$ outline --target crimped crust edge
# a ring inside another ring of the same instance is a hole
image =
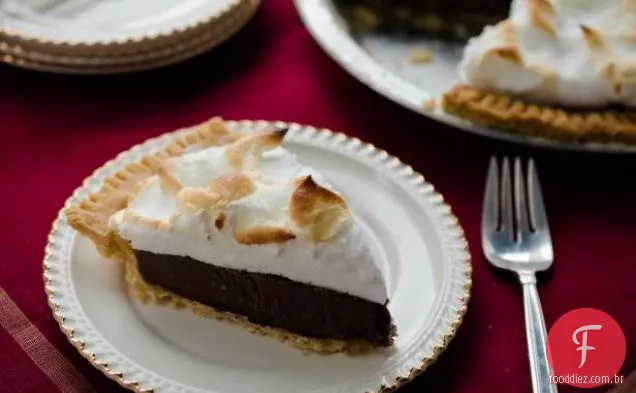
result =
[[[464,85],[459,85],[450,89],[443,97],[442,106],[445,112],[468,120],[479,125],[497,128],[506,131],[561,140],[582,142],[595,141],[601,142],[616,141],[631,143],[636,143],[636,113],[612,109],[589,111],[561,108],[544,105],[531,104],[506,95],[487,92]]]

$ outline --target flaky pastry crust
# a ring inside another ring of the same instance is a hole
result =
[[[561,140],[584,142],[591,141],[606,142],[610,141],[632,143],[636,143],[636,114],[631,112],[616,110],[608,110],[587,111],[532,104],[504,95],[485,92],[468,86],[460,85],[454,87],[444,95],[442,104],[443,108],[447,113],[461,117],[479,125],[498,128],[506,131]]]

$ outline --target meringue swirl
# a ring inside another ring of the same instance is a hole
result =
[[[461,82],[483,90],[508,94],[530,101],[549,104],[580,107],[598,107],[615,104],[631,107],[636,107],[636,0],[514,0],[509,18],[494,26],[487,26],[481,35],[470,40],[464,51],[459,68]]]
[[[109,225],[135,249],[161,254],[188,256],[205,263],[257,273],[276,274],[290,279],[331,289],[379,303],[386,303],[387,291],[371,236],[351,214],[345,200],[326,183],[318,171],[300,164],[295,156],[280,146],[285,135],[285,130],[246,136],[229,145],[188,152],[179,157],[166,160],[155,175],[144,182],[125,208],[112,216]]]

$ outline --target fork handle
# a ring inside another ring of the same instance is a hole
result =
[[[518,274],[523,287],[524,309],[529,360],[530,360],[532,383],[534,393],[557,393],[557,389],[556,385],[550,383],[549,377],[551,372],[547,356],[547,333],[541,305],[536,286],[536,278],[534,272],[526,272]]]

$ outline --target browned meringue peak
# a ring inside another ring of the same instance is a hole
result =
[[[311,176],[307,176],[297,187],[293,193],[290,200],[289,210],[290,218],[306,235],[309,240],[318,242],[328,240],[337,234],[343,223],[347,222],[350,217],[350,213],[345,201],[341,196],[334,192],[317,184]]]
[[[507,20],[500,23],[498,26],[501,32],[501,39],[500,43],[484,52],[481,61],[482,61],[489,56],[500,58],[500,59],[509,61],[520,66],[524,65],[524,61],[518,48],[517,39],[517,28],[511,20]]]
[[[125,223],[138,226],[155,229],[169,229],[171,224],[167,221],[139,216],[129,209],[124,210],[122,218]]]
[[[632,12],[636,11],[636,0],[623,0],[622,3],[623,9],[628,12]]]
[[[524,62],[519,49],[515,46],[502,46],[498,47],[494,47],[485,52],[483,56],[490,56],[497,57],[510,62],[518,65],[523,66]]]
[[[503,42],[507,45],[513,45],[511,46],[517,45],[517,28],[514,23],[510,20],[507,20],[500,22],[499,27],[501,29],[501,33]]]
[[[248,169],[254,169],[257,165],[257,160],[263,152],[274,149],[281,144],[288,130],[287,127],[276,131],[268,132],[244,137],[234,142],[228,146],[225,152],[226,161],[234,168],[239,169],[243,168]]]
[[[172,167],[172,163],[174,159],[169,159],[159,165],[157,174],[159,179],[162,190],[175,196],[183,187],[175,175]]]
[[[617,66],[614,61],[608,61],[603,67],[601,72],[607,79],[611,84],[615,95],[620,96],[622,93],[623,88],[622,79],[618,73]]]
[[[542,30],[551,37],[556,37],[557,33],[556,29],[550,20],[557,14],[555,8],[549,0],[527,0],[529,4],[529,8],[531,23]]]
[[[288,228],[272,226],[253,226],[242,229],[235,230],[234,235],[236,242],[247,245],[259,245],[281,243],[295,239],[296,235]]]
[[[176,196],[176,206],[178,211],[183,212],[192,212],[211,208],[211,207],[221,203],[222,199],[221,194],[205,189],[189,187],[182,188]]]
[[[218,193],[224,201],[230,202],[236,200],[244,198],[254,192],[256,188],[254,183],[249,176],[243,173],[235,173],[233,174],[228,174],[220,176],[213,180],[209,187],[210,191],[214,193]]]
[[[208,188],[198,188],[186,187],[181,189],[176,196],[176,201],[178,210],[184,212],[190,212],[203,209],[211,209],[224,206],[233,201],[241,199],[249,195],[254,192],[255,186],[251,179],[245,174],[241,173],[234,173],[220,176],[212,181]]]
[[[580,25],[581,30],[583,34],[584,39],[587,45],[591,51],[603,51],[608,49],[608,47],[603,39],[601,33],[589,27],[584,25]]]

